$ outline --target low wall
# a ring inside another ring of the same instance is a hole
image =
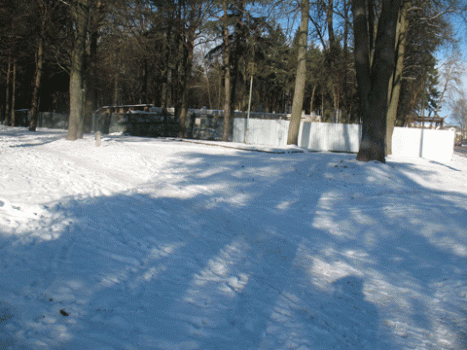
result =
[[[316,123],[301,122],[298,138],[298,146],[315,151],[329,151],[344,152],[357,153],[359,148],[361,135],[361,125],[353,124]]]
[[[165,116],[155,108],[151,108],[151,112],[137,111],[133,111],[123,114],[111,113],[94,114],[92,131],[100,131],[105,134],[110,133],[125,133],[134,136],[157,137],[177,137],[180,129],[179,119],[174,116],[169,109]],[[223,118],[213,114],[197,115],[191,112],[187,117],[185,125],[186,131],[186,136],[190,138],[204,140],[214,140],[218,141],[222,140],[223,134]],[[233,121],[231,118],[231,130]]]
[[[298,146],[316,151],[358,152],[360,142],[361,126],[356,124],[341,124],[323,123],[301,122],[298,137]],[[250,118],[247,133],[244,132],[247,127],[247,119],[234,118],[233,141],[236,142],[244,143],[246,138],[246,143],[253,144],[259,144],[273,146],[285,146],[287,142],[288,128],[289,124],[289,120],[267,120],[251,119]]]
[[[247,118],[234,118],[233,129],[233,137],[232,135],[233,142],[253,144],[277,146],[285,146],[287,141],[287,136],[289,121],[285,120],[249,119],[248,133],[245,133],[247,126]],[[246,142],[244,141],[246,136]]]
[[[450,130],[439,130],[412,128],[395,127],[392,140],[392,153],[394,156],[405,157],[419,157],[435,161],[443,162],[451,160],[454,152],[454,143],[455,133]]]
[[[449,130],[437,130],[410,128],[395,127],[392,141],[393,155],[399,157],[420,157],[430,160],[443,162],[452,160],[454,140],[454,132]],[[353,124],[342,124],[301,122],[298,138],[298,146],[315,151],[329,151],[357,153],[360,145],[361,133],[361,125]],[[234,118],[233,141],[244,143],[246,138],[247,143],[274,146],[286,146],[289,121],[285,120],[266,120],[250,119],[246,134],[247,120],[242,118]]]

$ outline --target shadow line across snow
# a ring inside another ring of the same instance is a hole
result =
[[[4,328],[0,316],[1,342],[57,348],[75,349],[104,347],[130,349],[399,349],[419,348],[458,349],[465,347],[465,295],[467,263],[466,210],[457,203],[467,200],[466,196],[424,188],[404,174],[428,175],[407,163],[363,164],[353,161],[354,155],[314,153],[292,154],[265,154],[240,151],[223,155],[186,152],[171,167],[185,175],[174,182],[156,178],[139,188],[115,195],[80,199],[66,198],[50,207],[57,221],[66,222],[58,238],[52,240],[0,238],[0,244],[10,254],[0,260],[5,274],[24,273],[25,287],[18,303],[31,299],[38,308],[26,314],[24,307],[0,303],[0,309],[11,313],[10,328]],[[40,260],[21,263],[22,251]],[[26,328],[24,339],[16,332],[22,327]],[[66,310],[68,317],[59,316],[59,310]]]

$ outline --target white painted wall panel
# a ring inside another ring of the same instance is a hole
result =
[[[393,137],[393,155],[403,157],[420,157],[431,160],[443,162],[448,161],[452,159],[455,133],[450,130],[438,130],[411,128],[395,127]]]
[[[442,162],[451,160],[454,152],[453,146],[455,137],[454,131],[448,130],[428,130],[424,129],[426,130],[422,130],[422,150],[421,157],[423,158]]]
[[[420,146],[421,148],[421,136],[420,129],[411,128],[395,127],[394,129],[392,141],[392,155],[399,157],[420,157],[421,153]]]
[[[395,127],[393,137],[393,155],[397,157],[420,157],[431,160],[443,162],[451,160],[453,154],[454,132],[446,130],[433,130],[409,128]],[[361,136],[361,125],[302,122],[300,128],[298,146],[315,151],[332,151],[357,153],[359,148]],[[289,121],[285,120],[250,119],[248,128],[247,143],[272,146],[286,146]],[[234,118],[233,141],[243,143],[246,124],[246,119]]]

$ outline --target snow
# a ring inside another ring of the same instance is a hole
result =
[[[96,147],[92,134],[77,142],[66,141],[64,131],[42,129],[30,134],[25,128],[0,127],[0,349],[392,349],[467,349],[467,158],[456,155],[448,163],[389,157],[387,164],[355,162],[355,155],[306,152],[294,147],[274,148],[227,143],[185,142],[174,139],[148,139],[117,135],[102,136],[102,146]]]

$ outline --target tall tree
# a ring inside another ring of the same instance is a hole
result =
[[[236,104],[237,90],[237,85],[239,78],[239,63],[242,56],[242,52],[245,46],[243,45],[246,40],[246,34],[247,32],[246,27],[243,22],[243,18],[245,13],[246,0],[241,0],[236,2],[233,13],[233,19],[235,19],[234,30],[234,34],[232,39],[231,48],[231,98],[230,113],[233,117]]]
[[[451,104],[452,110],[451,117],[457,122],[460,127],[462,131],[462,138],[467,138],[467,95],[463,90]]]
[[[90,12],[89,29],[89,45],[87,57],[88,65],[86,72],[85,91],[85,95],[84,127],[85,131],[90,131],[90,125],[92,121],[92,113],[97,109],[98,97],[98,79],[96,78],[98,74],[98,49],[99,31],[103,21],[105,13],[105,8],[103,0],[94,0],[92,6],[92,11]]]
[[[301,0],[301,4],[300,8],[301,14],[301,21],[299,31],[299,42],[298,55],[297,70],[295,82],[295,87],[293,100],[292,111],[288,132],[287,144],[298,144],[298,135],[299,131],[304,99],[306,80],[306,58],[307,54],[308,32],[310,1],[308,0]]]
[[[9,124],[10,112],[11,105],[10,104],[10,84],[11,74],[10,76],[11,70],[11,54],[8,55],[7,63],[6,76],[5,83],[6,81],[5,88],[5,97],[4,122],[5,124]]]
[[[29,128],[30,131],[36,131],[39,109],[40,98],[39,94],[40,94],[42,80],[44,61],[44,46],[46,27],[48,16],[48,5],[46,1],[42,0],[36,0],[38,7],[40,15],[40,24],[39,35],[37,39],[36,66],[35,73],[35,77],[32,100],[31,107],[31,118]]]
[[[461,3],[456,0],[431,1],[427,0],[403,0],[397,27],[395,50],[395,66],[389,87],[387,124],[386,149],[387,154],[391,154],[392,148],[392,135],[394,127],[397,121],[403,123],[407,115],[419,113],[423,115],[427,107],[436,113],[437,107],[431,104],[439,105],[444,96],[443,87],[440,96],[434,87],[437,77],[435,53],[441,44],[452,40],[451,26],[447,17],[449,13],[461,11]]]
[[[16,124],[15,115],[16,97],[17,69],[17,59],[13,57],[12,64],[12,70],[11,87],[11,99],[10,110],[9,125],[11,126],[15,126]]]
[[[222,17],[223,25],[224,53],[223,54],[224,76],[224,104],[223,108],[224,112],[223,137],[223,141],[228,141],[230,130],[230,123],[231,115],[230,117],[231,105],[231,61],[230,63],[231,55],[231,42],[230,38],[229,27],[228,2],[225,0],[223,0],[222,7],[223,5],[223,19]]]
[[[75,40],[71,60],[70,83],[69,91],[70,95],[70,111],[68,132],[67,136],[67,140],[76,140],[83,137],[83,133],[85,94],[85,66],[86,40],[87,36],[90,5],[90,0],[75,0],[71,6],[71,11],[74,22],[75,32]]]
[[[203,3],[199,0],[191,0],[187,6],[185,12],[184,10],[186,19],[184,27],[184,34],[182,40],[181,51],[182,62],[181,73],[181,86],[182,90],[180,119],[180,128],[179,137],[186,137],[186,120],[188,113],[188,86],[190,77],[191,77],[193,65],[193,54],[196,37],[196,33],[201,23]]]
[[[440,75],[441,94],[439,99],[439,103],[437,107],[438,112],[441,108],[442,104],[447,101],[448,103],[452,101],[455,95],[462,92],[462,78],[466,75],[467,71],[467,64],[463,60],[461,54],[459,50],[456,50],[441,64],[439,69]]]
[[[386,138],[386,154],[388,155],[392,154],[392,139],[394,127],[396,122],[400,96],[403,76],[405,54],[408,38],[407,39],[409,24],[408,11],[411,6],[411,1],[403,0],[402,8],[399,15],[396,32],[395,57],[395,68],[390,79],[388,99],[388,106]]]
[[[18,88],[23,66],[25,53],[24,50],[30,33],[27,25],[26,19],[30,12],[25,1],[5,1],[0,7],[2,18],[0,22],[0,46],[6,58],[6,94],[5,103],[6,107],[5,124],[15,126],[15,109],[18,101],[17,98],[19,94]]]
[[[372,46],[370,38],[371,24],[371,17],[368,13],[368,0],[352,0],[352,9],[354,21],[355,63],[360,102],[362,125],[362,137],[357,159],[361,161],[369,161],[373,160],[385,162],[385,144],[389,81],[394,68],[394,53],[397,22],[402,0],[382,0],[382,5],[378,21],[377,33],[374,45],[374,52],[369,51]]]

